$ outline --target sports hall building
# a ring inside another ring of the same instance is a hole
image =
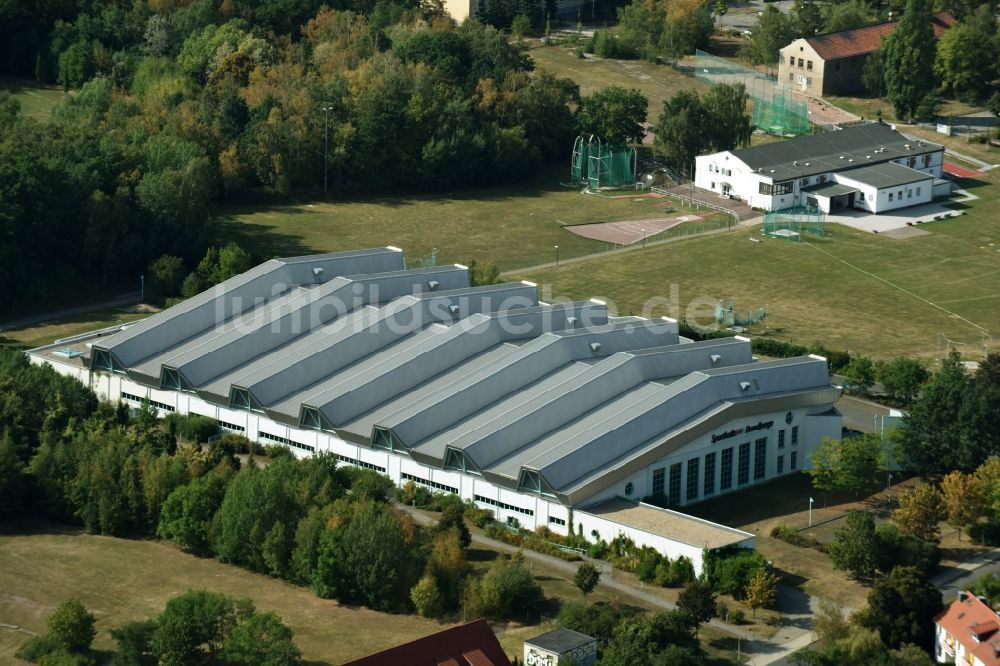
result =
[[[331,451],[345,463],[378,470],[400,485],[410,481],[438,491],[457,494],[495,512],[497,519],[532,529],[542,525],[565,535],[570,528],[611,540],[623,534],[672,556],[689,555],[700,573],[703,549],[753,545],[753,535],[641,502],[647,495],[666,496],[676,508],[802,470],[821,437],[841,435],[841,416],[834,407],[841,390],[831,384],[826,361],[816,356],[756,362],[747,339],[736,337],[696,342],[680,337],[674,320],[614,316],[597,300],[551,304],[538,302],[536,285],[526,282],[470,287],[468,270],[459,264],[406,271],[401,250],[388,248],[270,260],[203,293],[137,323],[61,341],[29,352],[31,358],[90,385],[100,396],[137,406],[146,399],[162,412],[193,413],[215,418],[222,428],[261,442],[284,444],[299,456]]]

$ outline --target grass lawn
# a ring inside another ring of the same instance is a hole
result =
[[[169,544],[89,535],[69,530],[49,534],[0,534],[0,624],[21,626],[23,632],[0,627],[0,663],[14,663],[13,653],[29,638],[28,632],[44,632],[46,618],[56,606],[71,597],[77,598],[97,616],[96,649],[109,650],[115,646],[107,630],[130,621],[148,618],[160,614],[167,600],[189,589],[209,589],[230,595],[251,597],[259,610],[276,612],[295,633],[295,639],[308,662],[337,664],[443,629],[447,625],[409,615],[388,615],[361,608],[350,608],[315,596],[311,591],[218,562],[186,554]]]
[[[430,255],[433,247],[438,249],[438,263],[494,260],[502,271],[554,261],[554,246],[559,245],[560,258],[576,257],[613,248],[607,243],[583,238],[560,228],[565,224],[665,217],[666,202],[662,199],[622,194],[621,198],[585,195],[558,184],[569,177],[567,171],[550,168],[528,183],[470,189],[437,195],[387,196],[330,203],[321,202],[263,205],[231,206],[220,211],[217,234],[220,241],[234,240],[261,257],[283,256],[391,245],[401,247],[409,260]],[[687,208],[676,206],[672,216],[690,212]]]
[[[732,297],[741,312],[766,306],[769,316],[760,332],[807,345],[818,340],[832,349],[847,349],[885,358],[904,354],[928,358],[938,356],[938,333],[966,345],[960,349],[972,358],[983,352],[981,332],[961,317],[1000,335],[1000,218],[993,212],[1000,201],[1000,172],[993,170],[979,180],[962,183],[981,198],[966,205],[960,218],[920,226],[930,234],[898,241],[833,225],[825,238],[808,237],[808,244],[767,239],[760,243],[750,243],[747,236],[759,234],[759,228],[686,240],[625,254],[587,260],[551,269],[527,272],[522,276],[546,286],[554,296],[607,299],[622,314],[668,315],[665,298],[681,305],[672,314],[688,317],[689,305],[701,305],[689,311],[709,322],[715,301]]]
[[[882,118],[889,120],[895,120],[896,118],[892,104],[886,98],[843,96],[830,96],[823,98],[832,104],[858,116],[869,118],[876,118],[878,111],[882,112]],[[956,100],[948,99],[942,99],[937,112],[938,116],[957,116],[982,111],[983,107],[964,103]]]
[[[0,78],[0,90],[8,90],[20,104],[22,115],[43,122],[49,119],[52,108],[63,99],[65,94],[62,89],[55,86],[47,86],[25,79]]]
[[[0,344],[16,345],[31,348],[49,344],[59,339],[144,318],[150,313],[144,312],[136,312],[134,308],[117,308],[78,314],[22,328],[0,331]]]

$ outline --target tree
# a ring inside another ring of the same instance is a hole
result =
[[[827,552],[835,568],[848,571],[854,577],[860,579],[870,579],[875,574],[878,542],[877,542],[874,520],[869,513],[862,511],[852,511],[847,516],[843,527],[837,530]]]
[[[875,381],[875,365],[872,360],[868,357],[860,355],[854,355],[848,364],[843,368],[842,372],[849,385],[844,387],[852,394],[862,394],[867,392],[871,388]],[[873,53],[866,63],[871,61],[876,57]]]
[[[731,150],[749,146],[753,129],[751,118],[748,108],[748,97],[743,84],[723,84],[713,84],[704,97],[704,105],[709,112],[707,129],[711,147],[715,151]]]
[[[771,68],[777,64],[780,50],[794,39],[796,31],[792,18],[780,12],[774,5],[768,4],[758,18],[751,35],[741,49],[741,53],[756,65],[765,65]]]
[[[111,629],[110,634],[117,644],[117,648],[113,662],[113,666],[157,666],[157,658],[152,650],[152,641],[157,629],[157,622],[153,620],[131,622],[118,628]]]
[[[728,5],[727,0],[715,0],[713,7],[713,11],[717,16],[722,17],[728,13]]]
[[[892,648],[900,648],[903,644],[911,643],[928,650],[932,645],[934,632],[934,618],[943,606],[941,594],[922,572],[912,567],[896,567],[889,575],[877,581],[868,596],[868,608],[860,614],[861,624],[878,631],[884,643]]]
[[[991,606],[995,608],[1000,602],[1000,574],[994,573],[990,573],[976,581],[970,588],[971,592],[977,595],[985,596]]]
[[[892,514],[892,520],[896,523],[903,534],[909,534],[925,541],[940,542],[940,528],[939,523],[947,517],[942,493],[935,486],[922,481],[912,488],[901,493],[899,497],[899,506]]]
[[[531,18],[525,14],[519,14],[514,19],[511,25],[511,33],[519,40],[531,30]]]
[[[523,561],[523,555],[516,554],[512,559],[497,559],[479,581],[470,580],[463,599],[463,605],[468,615],[474,616],[479,615],[494,619],[507,619],[527,616],[535,613],[543,597],[542,591]]]
[[[960,541],[962,529],[970,527],[982,519],[987,513],[987,499],[983,482],[974,474],[955,470],[941,479],[941,490],[947,522],[958,530]]]
[[[216,660],[237,621],[237,603],[223,594],[201,590],[192,590],[168,601],[164,610],[157,620],[157,628],[151,642],[152,649],[164,666],[182,666],[186,664],[198,663],[205,659]],[[241,615],[252,614],[252,606],[247,599],[239,603]]]
[[[442,611],[442,603],[441,594],[436,579],[431,575],[424,575],[410,591],[410,598],[418,614],[424,617],[432,618],[439,616]]]
[[[820,641],[829,642],[845,638],[849,635],[851,626],[841,607],[829,599],[821,598],[819,602],[819,607],[813,618],[813,629]]]
[[[222,503],[226,490],[227,475],[219,475],[213,473],[196,479],[185,485],[178,487],[169,495],[164,503],[157,529],[157,536],[173,541],[183,548],[199,555],[207,555],[211,553],[211,534],[212,522]]]
[[[909,405],[914,402],[922,386],[929,376],[924,366],[917,361],[904,357],[898,357],[887,363],[879,363],[876,369],[876,377],[890,397]]]
[[[89,651],[96,632],[94,626],[95,618],[77,599],[70,599],[57,607],[47,622],[48,632],[47,636],[57,643],[68,652],[76,654],[83,654]]]
[[[679,595],[677,605],[679,609],[685,612],[695,621],[697,626],[710,620],[714,616],[716,608],[716,597],[710,585],[706,582],[696,582],[687,583]]]
[[[792,10],[792,16],[794,20],[795,34],[799,37],[809,37],[821,32],[824,20],[822,15],[821,8],[814,0],[796,0]]]
[[[961,21],[945,31],[938,42],[934,71],[943,87],[950,88],[956,99],[963,101],[974,101],[982,98],[990,89],[990,83],[996,76],[998,69],[997,62],[1000,57],[997,38],[992,25],[984,26],[971,21]]]
[[[765,569],[760,569],[748,583],[745,593],[745,603],[751,608],[754,618],[757,608],[767,608],[773,606],[777,599],[777,587],[780,581],[780,577]]]
[[[592,564],[587,561],[579,565],[574,576],[574,584],[583,594],[585,604],[587,595],[595,589],[600,579],[600,571]]]
[[[866,60],[862,70],[862,83],[870,95],[880,98],[885,94],[885,67],[884,56],[882,50],[876,50],[870,54]],[[874,381],[874,365],[872,368],[872,381]]]
[[[825,3],[822,9],[824,19],[823,32],[837,32],[849,30],[864,26],[867,22],[871,9],[869,5],[862,0],[849,0],[848,2],[838,3]]]
[[[935,543],[922,540],[911,535],[900,533],[897,527],[891,524],[887,524],[876,528],[876,566],[879,571],[887,573],[897,566],[912,566],[928,575],[936,568],[941,559],[941,550]]]
[[[235,626],[225,643],[221,656],[221,662],[249,666],[293,666],[299,663],[301,654],[293,639],[293,631],[283,623],[274,612],[254,613]]]
[[[904,119],[914,118],[921,103],[933,92],[936,85],[934,69],[936,42],[931,24],[932,12],[930,0],[907,0],[906,8],[901,19],[895,28],[883,41],[887,95],[894,107],[897,118]]]
[[[823,438],[820,444],[810,456],[811,466],[807,472],[812,478],[812,486],[825,491],[840,490],[853,491],[857,493],[868,490],[876,484],[880,474],[885,468],[881,439],[878,433],[840,440]]]
[[[708,149],[709,137],[704,130],[705,118],[709,111],[696,91],[680,90],[664,103],[664,107],[654,127],[654,151],[657,156],[664,157],[673,165],[683,170],[693,170],[694,158]]]
[[[23,504],[28,487],[27,480],[24,473],[25,466],[18,455],[9,431],[3,431],[0,435],[0,519],[16,513]]]
[[[641,143],[645,133],[644,124],[647,116],[648,100],[638,89],[627,89],[620,86],[612,85],[582,98],[577,117],[578,133],[585,135],[595,134],[605,144]]]

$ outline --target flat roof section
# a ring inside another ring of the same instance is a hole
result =
[[[833,182],[829,182],[802,188],[802,192],[823,197],[833,197],[859,191],[856,187],[852,187],[839,183]]]
[[[698,547],[714,549],[736,545],[756,537],[752,534],[673,511],[617,497],[592,506],[581,508],[580,511],[675,541]]]
[[[597,639],[570,629],[560,627],[531,639],[525,640],[524,644],[559,654],[587,645],[595,641]]]
[[[841,171],[838,176],[846,178],[880,189],[905,185],[928,180],[933,180],[935,176],[892,162],[885,162]]]

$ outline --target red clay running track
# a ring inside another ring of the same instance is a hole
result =
[[[963,178],[975,178],[981,176],[981,172],[964,168],[949,162],[944,162],[943,166],[943,170],[951,175]]]

